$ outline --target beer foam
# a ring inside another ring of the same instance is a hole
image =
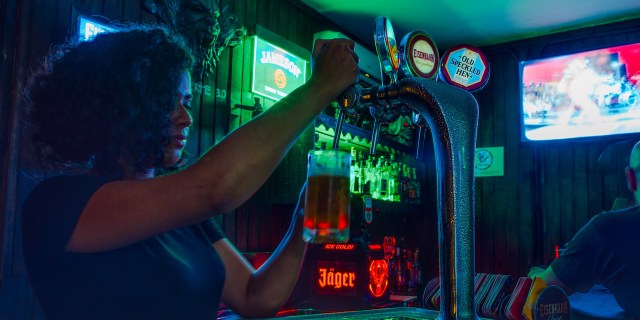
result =
[[[344,177],[350,177],[350,171],[351,155],[348,153],[340,151],[326,150],[316,150],[309,153],[307,170],[308,170],[307,176],[309,177],[322,175],[326,175]]]

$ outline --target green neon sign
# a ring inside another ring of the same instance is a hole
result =
[[[286,96],[306,82],[306,69],[307,61],[263,40],[254,35],[254,52],[253,67],[252,92],[277,101]]]

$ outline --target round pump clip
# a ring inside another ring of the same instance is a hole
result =
[[[429,79],[434,79],[438,74],[440,66],[440,57],[435,43],[432,39],[426,32],[419,30],[415,30],[404,36],[399,47],[400,72],[399,76],[404,77],[419,77]]]
[[[440,77],[443,81],[466,90],[472,92],[482,89],[489,80],[490,70],[488,59],[481,50],[474,46],[464,44],[460,44],[452,47],[445,52],[441,59]]]
[[[397,73],[399,66],[398,48],[396,42],[395,35],[390,21],[387,17],[381,16],[375,19],[375,29],[374,40],[377,53],[382,69],[391,79],[392,83],[396,81],[397,77]]]

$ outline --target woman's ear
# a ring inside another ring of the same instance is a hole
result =
[[[634,194],[637,189],[637,184],[635,172],[629,167],[626,167],[625,170],[626,177],[629,190]]]

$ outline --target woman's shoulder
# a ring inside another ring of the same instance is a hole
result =
[[[23,233],[25,240],[25,246],[32,248],[45,245],[51,247],[50,251],[62,252],[75,225],[86,203],[96,190],[109,181],[100,177],[81,175],[62,175],[46,178],[33,188],[23,204],[21,213]]]
[[[23,206],[23,210],[26,215],[33,211],[50,211],[55,208],[63,208],[86,202],[97,189],[111,180],[102,177],[83,175],[59,175],[46,178],[36,185],[31,191],[25,200]]]
[[[76,192],[86,188],[91,188],[91,186],[100,186],[110,181],[110,180],[103,177],[84,175],[57,175],[46,178],[36,185],[30,193],[27,200],[36,197],[36,198],[49,197],[53,195],[57,195]]]

